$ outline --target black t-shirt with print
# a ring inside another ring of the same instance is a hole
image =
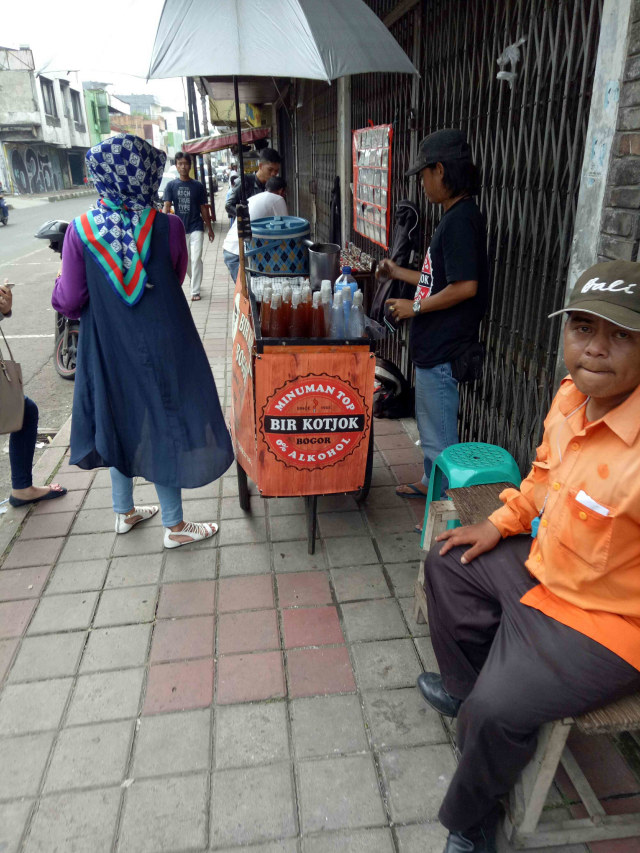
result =
[[[430,368],[456,359],[473,343],[478,340],[478,329],[488,303],[489,276],[486,249],[486,227],[480,210],[472,199],[467,198],[459,201],[446,211],[434,233],[424,261],[420,281],[414,298],[421,300],[438,293],[450,284],[461,281],[478,281],[478,288],[475,296],[449,308],[417,315],[411,320],[410,341],[410,352],[415,365],[422,368]]]
[[[191,179],[184,181],[179,178],[172,181],[166,186],[163,199],[164,202],[172,202],[175,214],[182,220],[186,234],[198,231],[204,231],[204,227],[200,209],[200,206],[207,203],[207,198],[204,186],[201,182]]]

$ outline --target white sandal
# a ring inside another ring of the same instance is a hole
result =
[[[134,506],[132,515],[116,513],[115,530],[116,534],[125,534],[138,524],[151,518],[159,511],[158,505],[149,505],[147,506]],[[139,517],[132,523],[128,522],[127,519],[133,517]]]
[[[214,523],[203,523],[185,522],[185,526],[179,531],[173,531],[169,528],[165,528],[164,537],[164,548],[174,548],[189,544],[213,537],[218,531],[218,525]],[[189,536],[189,540],[184,542],[173,539],[172,536]]]

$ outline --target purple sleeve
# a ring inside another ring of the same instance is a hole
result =
[[[89,296],[86,279],[86,274],[82,241],[79,236],[73,221],[67,229],[63,245],[62,258],[62,273],[56,280],[52,296],[52,304],[54,309],[70,319],[79,319],[82,309],[88,300]]]
[[[188,264],[188,256],[185,232],[183,222],[175,215],[167,214],[169,219],[169,242],[172,264],[181,286],[185,277]]]

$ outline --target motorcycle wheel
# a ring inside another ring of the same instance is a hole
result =
[[[70,327],[68,331],[68,344],[67,351],[63,356],[62,352],[64,339],[64,335],[61,335],[57,338],[55,348],[55,366],[56,370],[61,377],[68,380],[73,380],[75,377],[78,343],[79,327]]]

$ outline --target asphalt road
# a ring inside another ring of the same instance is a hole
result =
[[[48,249],[48,242],[36,239],[33,235],[44,222],[50,219],[70,220],[89,208],[92,199],[88,196],[51,203],[44,203],[10,210],[9,226],[0,227],[0,282],[7,278],[14,283],[12,317],[2,321],[2,330],[8,339],[15,359],[21,363],[25,385],[25,393],[37,403],[40,411],[39,429],[57,431],[70,415],[73,393],[73,383],[63,379],[56,373],[53,361],[54,331],[54,313],[49,299],[59,265],[59,256]],[[8,452],[8,436],[0,436],[0,502],[9,495],[10,488],[10,474]]]

